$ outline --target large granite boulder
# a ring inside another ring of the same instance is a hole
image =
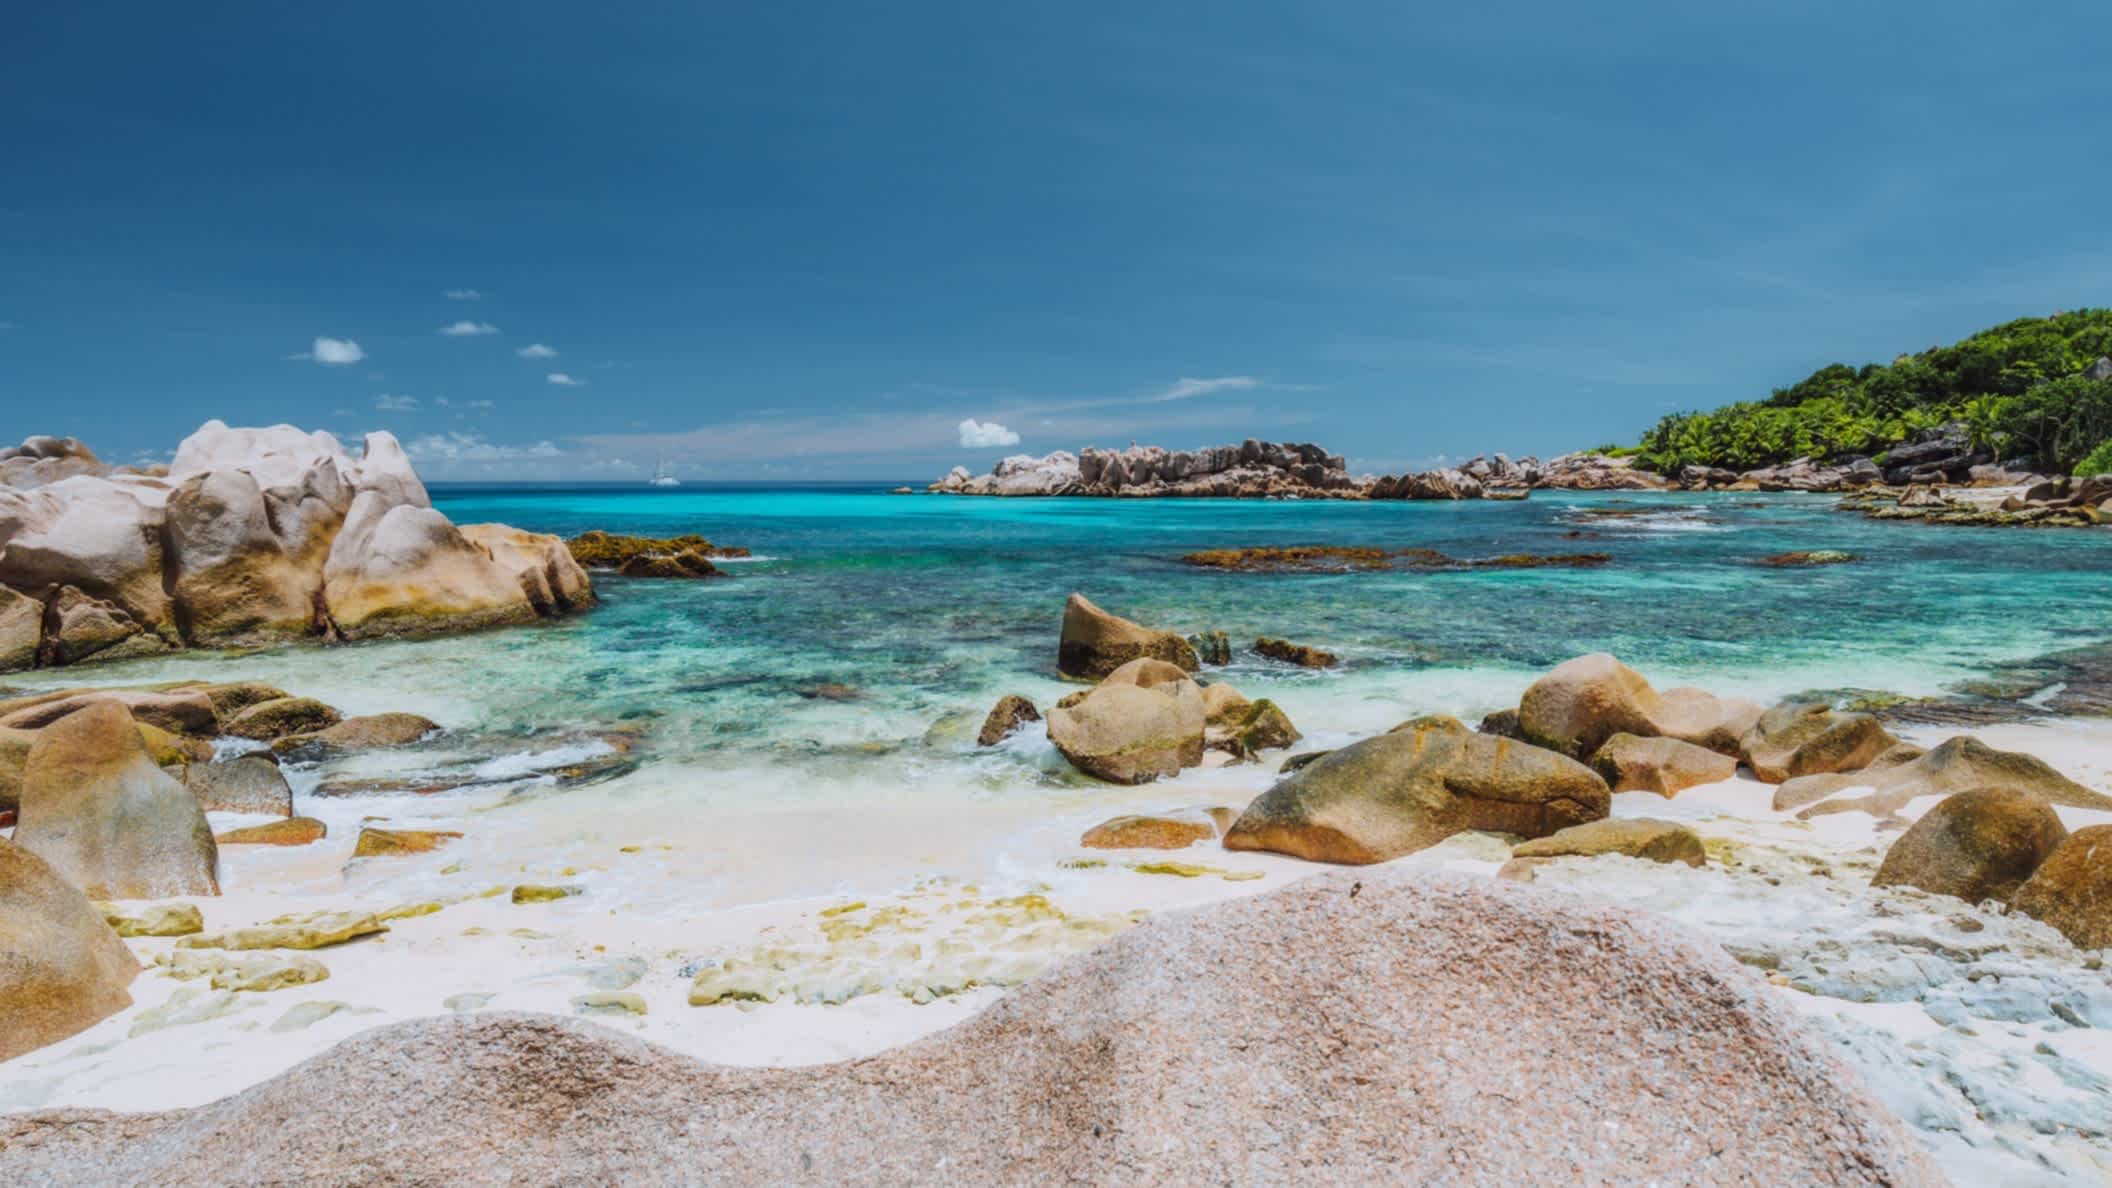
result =
[[[66,1038],[131,1005],[130,984],[141,968],[137,960],[88,898],[35,853],[0,838],[0,1063]]]
[[[46,667],[68,665],[93,657],[110,660],[130,658],[167,651],[172,645],[169,637],[154,629],[151,623],[140,620],[114,602],[94,597],[71,585],[59,587],[48,603],[47,626],[39,645],[38,664]]]
[[[1741,699],[1720,698],[1694,687],[1657,691],[1638,673],[1610,655],[1598,652],[1564,662],[1530,686],[1519,704],[1519,726],[1526,739],[1577,758],[1592,756],[1614,733],[1673,738],[1729,755],[1738,755],[1741,738],[1763,714],[1761,706]]]
[[[319,732],[342,723],[343,717],[339,711],[315,698],[300,696],[289,696],[254,704],[242,710],[226,721],[223,730],[232,737],[267,742],[285,737]]]
[[[1992,785],[1954,794],[1931,809],[1890,846],[1872,882],[1878,886],[1906,885],[1976,903],[1989,899],[2007,901],[2069,834],[2050,804],[2030,792]]]
[[[45,606],[41,601],[0,585],[0,673],[34,667],[41,646]]]
[[[1704,747],[1674,739],[1618,733],[1608,738],[1592,757],[1591,764],[1609,784],[1613,792],[1648,791],[1670,798],[1690,787],[1733,779],[1737,772],[1738,760]]]
[[[1009,694],[1000,698],[986,716],[977,736],[977,746],[986,748],[995,746],[1011,735],[1027,725],[1041,720],[1041,714],[1030,699],[1016,694]]]
[[[1798,776],[1855,771],[1867,765],[1899,743],[1871,714],[1837,712],[1824,702],[1785,702],[1765,712],[1740,740],[1740,751],[1756,777],[1767,783],[1779,783]]]
[[[2056,928],[2080,949],[2112,949],[2112,825],[2097,825],[2078,829],[2067,837],[2010,898],[2011,906]]]
[[[461,525],[460,532],[466,540],[483,550],[500,569],[514,576],[530,605],[540,614],[553,615],[589,606],[595,601],[589,577],[559,536],[527,532],[500,523]]]
[[[266,752],[240,755],[187,766],[183,774],[184,782],[204,810],[291,817],[292,813],[292,791],[275,758]]]
[[[348,638],[457,631],[531,621],[538,616],[518,577],[505,571],[435,509],[411,504],[390,505],[375,490],[361,490],[335,540],[324,568],[325,597],[334,624]]]
[[[1141,784],[1201,763],[1204,751],[1205,713],[1201,689],[1177,667],[1147,658],[1125,665],[1075,703],[1053,707],[1046,716],[1049,741],[1077,769],[1099,779],[1118,784]]]
[[[1318,861],[1371,864],[1414,852],[1464,830],[1481,830],[1536,838],[1607,815],[1611,798],[1605,782],[1589,768],[1555,752],[1513,740],[1475,733],[1454,718],[1430,717],[1409,722],[1391,732],[1338,749],[1298,768],[1252,802],[1225,836],[1227,849],[1276,851]]]
[[[0,585],[43,598],[46,592],[69,586],[89,600],[111,606],[141,630],[174,635],[172,604],[164,585],[163,526],[167,488],[160,480],[73,477],[28,491],[0,488]]]
[[[1796,1012],[1710,940],[1652,916],[1514,885],[1401,870],[1357,870],[1194,911],[1165,913],[1048,971],[957,1026],[903,1047],[844,1063],[777,1069],[708,1065],[587,1021],[504,1013],[418,1020],[365,1032],[263,1084],[204,1107],[131,1116],[80,1110],[0,1117],[0,1181],[37,1185],[295,1183],[956,1184],[1763,1184],[1931,1188],[1944,1182],[1911,1136]]]
[[[154,765],[130,715],[116,702],[98,700],[41,730],[24,769],[15,842],[48,861],[61,875],[96,899],[136,899],[218,894],[218,854],[203,810],[189,788]]]
[[[188,476],[170,497],[167,510],[167,536],[172,585],[193,642],[229,646],[266,642],[320,632],[327,624],[322,609],[322,564],[351,500],[351,491],[339,466],[325,459],[303,474],[298,487],[265,488],[249,469],[212,469]]]
[[[2004,787],[2026,792],[2052,804],[2112,811],[2112,798],[2068,779],[2036,756],[1998,750],[1968,736],[1959,736],[1923,753],[1908,745],[1893,748],[1859,772],[1804,776],[1779,784],[1772,804],[1776,811],[1802,809],[1805,816],[1845,811],[1864,811],[1880,817],[1894,813],[1916,798],[1935,795],[1946,796],[1983,787]],[[1842,795],[1856,789],[1868,790],[1860,796]]]
[[[1193,647],[1179,633],[1153,630],[1102,610],[1082,595],[1073,592],[1067,600],[1058,652],[1058,670],[1066,676],[1099,680],[1131,660],[1147,657],[1171,663],[1190,673],[1201,667]]]
[[[0,702],[0,726],[37,731],[93,703],[113,702],[124,707],[135,720],[173,733],[197,737],[218,734],[221,720],[213,699],[204,690],[192,688],[154,690],[75,688],[51,691]]]
[[[86,445],[75,438],[49,435],[33,435],[24,439],[19,446],[0,447],[0,486],[26,490],[75,476],[107,474],[113,469],[102,462]]]

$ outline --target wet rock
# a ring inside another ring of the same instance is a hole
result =
[[[229,930],[218,934],[189,936],[177,943],[183,949],[263,950],[272,949],[311,950],[340,944],[389,930],[374,914],[354,911],[319,911],[279,917],[260,925]]]
[[[281,688],[260,682],[228,682],[200,685],[183,691],[196,693],[206,698],[220,720],[229,720],[252,706],[268,701],[290,698],[291,694]]]
[[[203,811],[189,789],[154,765],[130,715],[117,702],[102,701],[85,706],[42,730],[25,764],[15,843],[42,856],[64,877],[98,899],[145,899],[218,894],[216,849]]]
[[[731,1183],[1539,1183],[1730,1183],[1928,1187],[1944,1182],[1916,1142],[1802,1018],[1710,941],[1651,916],[1518,886],[1399,870],[1362,870],[1308,879],[1277,892],[1153,918],[925,1041],[844,1063],[779,1070],[710,1066],[584,1021],[509,1014],[423,1019],[367,1032],[237,1096],[199,1109],[128,1116],[72,1110],[0,1120],[0,1177],[19,1184],[489,1180],[495,1151],[518,1182],[678,1181],[702,1168]],[[553,1125],[583,1099],[592,1102],[593,1125]],[[1417,1102],[1418,1109],[1372,1109],[1373,1102]]]
[[[1058,670],[1066,676],[1090,679],[1103,678],[1131,660],[1149,658],[1165,661],[1191,673],[1201,666],[1194,649],[1180,635],[1166,631],[1155,631],[1102,610],[1081,595],[1073,592],[1067,601],[1058,653]]]
[[[1255,640],[1254,650],[1263,657],[1307,668],[1331,668],[1339,662],[1334,654],[1312,646],[1296,644],[1286,640],[1265,637]]]
[[[511,902],[516,905],[541,904],[584,895],[584,889],[577,886],[523,884],[513,887],[510,897]]]
[[[72,586],[63,586],[49,603],[38,658],[39,666],[52,667],[74,664],[91,657],[112,660],[156,654],[170,649],[169,642],[116,603],[92,597]]]
[[[1288,748],[1302,739],[1302,735],[1283,711],[1271,700],[1263,699],[1251,703],[1231,717],[1222,728],[1226,736],[1223,748],[1239,759],[1257,758],[1264,750]]]
[[[1512,854],[1518,858],[1589,857],[1608,854],[1617,854],[1655,862],[1682,863],[1699,868],[1707,859],[1700,837],[1690,828],[1673,822],[1639,818],[1609,818],[1568,827],[1546,837],[1529,840],[1513,848]]]
[[[1613,792],[1648,791],[1670,798],[1687,788],[1735,778],[1739,761],[1706,748],[1667,737],[1646,738],[1624,733],[1612,735],[1592,757],[1591,765],[1609,784]]]
[[[1596,773],[1567,757],[1531,745],[1471,732],[1454,718],[1430,717],[1409,722],[1389,733],[1341,748],[1292,772],[1250,804],[1225,837],[1226,849],[1271,850],[1318,861],[1368,864],[1411,853],[1468,829],[1539,837],[1607,815],[1610,802],[1608,787]]]
[[[353,858],[408,855],[430,853],[463,836],[460,832],[429,830],[387,830],[369,826],[363,827],[355,845]]]
[[[349,717],[321,729],[281,736],[272,742],[272,751],[282,754],[300,756],[345,754],[410,745],[426,738],[441,729],[438,724],[420,715],[402,712],[386,712],[380,714]]]
[[[223,726],[225,733],[240,738],[266,742],[292,735],[315,733],[340,723],[343,719],[337,710],[314,698],[295,696],[257,703],[239,712]]]
[[[1119,784],[1140,784],[1201,763],[1204,749],[1205,717],[1201,690],[1174,666],[1143,659],[1116,671],[1075,705],[1053,707],[1048,716],[1048,735],[1053,745],[1074,767],[1096,778]],[[1179,675],[1177,680],[1164,679],[1168,672]]]
[[[0,1063],[69,1037],[132,1005],[128,987],[139,971],[139,963],[89,900],[41,857],[0,838],[0,1003],[4,1003],[5,1026],[0,1026]]]
[[[2081,949],[2112,949],[2112,825],[2095,825],[2076,830],[2057,847],[2010,898],[2013,908],[2054,927]]]
[[[205,811],[267,814],[284,817],[292,816],[292,792],[278,764],[270,755],[254,753],[188,766],[183,779]]]
[[[186,903],[151,905],[132,912],[109,903],[96,903],[106,922],[120,937],[171,937],[192,935],[203,931],[203,914],[195,904]]]
[[[299,846],[311,844],[327,836],[327,826],[320,820],[304,817],[291,817],[285,820],[236,829],[216,836],[216,841],[220,846],[243,845]]]
[[[1096,849],[1183,849],[1199,842],[1215,840],[1229,827],[1238,814],[1235,809],[1216,807],[1177,810],[1165,813],[1119,816],[1094,826],[1081,836],[1080,845]]]
[[[618,569],[626,562],[638,557],[665,556],[693,552],[708,557],[748,557],[751,551],[745,548],[719,546],[699,535],[685,535],[669,538],[655,538],[614,534],[599,530],[591,530],[564,542],[568,550],[580,565],[593,569]]]
[[[1570,659],[1535,682],[1520,701],[1519,718],[1521,733],[1533,743],[1574,756],[1592,756],[1613,734],[1626,733],[1643,737],[1669,737],[1730,755],[1738,755],[1741,738],[1761,716],[1761,706],[1740,699],[1720,698],[1695,688],[1677,688],[1658,692],[1637,672],[1602,652]]]
[[[1803,808],[1803,816],[1846,811],[1864,811],[1880,817],[1895,813],[1913,799],[1934,795],[1946,796],[1983,787],[2004,787],[2027,792],[2052,804],[2112,811],[2112,798],[2073,782],[2038,758],[2025,753],[1999,751],[1969,736],[1958,736],[1925,753],[1905,744],[1892,749],[1858,773],[1805,776],[1779,784],[1772,804],[1777,812]],[[1852,797],[1840,795],[1851,789],[1869,789],[1868,794]]]
[[[1486,714],[1477,725],[1476,729],[1480,733],[1524,741],[1517,710],[1507,709]]]
[[[1932,808],[1889,847],[1872,883],[1878,886],[1906,885],[1976,903],[1991,899],[2007,901],[2068,835],[2053,807],[2033,794],[2016,788],[1982,787],[1953,795]]]
[[[1188,636],[1188,642],[1197,654],[1200,664],[1208,666],[1221,666],[1231,663],[1232,656],[1230,640],[1224,631],[1211,631]]]
[[[994,746],[1026,725],[1042,720],[1032,701],[1022,695],[1010,694],[1000,699],[985,718],[977,737],[977,746],[986,748]]]
[[[1214,726],[1227,726],[1244,717],[1253,703],[1230,685],[1221,682],[1203,687],[1202,691],[1207,725]]]
[[[1800,776],[1854,771],[1866,766],[1898,743],[1871,714],[1837,712],[1824,702],[1786,702],[1767,710],[1741,739],[1740,751],[1757,778],[1772,784]]]

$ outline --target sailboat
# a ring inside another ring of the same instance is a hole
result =
[[[681,486],[680,481],[671,473],[663,456],[659,461],[654,475],[649,481],[649,485],[658,488],[669,488]]]

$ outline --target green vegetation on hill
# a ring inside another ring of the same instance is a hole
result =
[[[2097,359],[2112,355],[2112,309],[2086,309],[2009,322],[1956,343],[1859,369],[1833,363],[1762,401],[1736,403],[1710,412],[1679,413],[1665,417],[1644,436],[1637,449],[1645,467],[1669,474],[1688,464],[1743,470],[1804,458],[1852,454],[1876,455],[1924,430],[1953,421],[1964,424],[1974,445],[2041,472],[2064,472],[2090,462],[2112,469],[2112,379],[2090,379],[2085,374]]]

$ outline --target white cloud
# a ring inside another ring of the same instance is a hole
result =
[[[962,448],[988,448],[1013,446],[1020,443],[1020,434],[996,422],[980,422],[971,417],[960,422],[958,426],[959,443]]]
[[[442,328],[437,332],[443,336],[460,337],[496,335],[500,333],[498,328],[488,323],[461,320]]]
[[[303,360],[311,360],[327,366],[345,366],[358,363],[366,357],[361,347],[354,340],[325,337],[316,337],[313,342],[311,350],[293,355],[288,358]]]
[[[546,359],[558,357],[559,352],[550,346],[538,342],[519,349],[516,353],[521,357],[531,359]]]
[[[585,386],[585,381],[577,379],[565,373],[559,372],[548,373],[547,382],[554,385],[572,387]]]
[[[481,293],[475,289],[464,288],[447,290],[444,295],[450,300],[461,301],[476,301],[481,300]]]
[[[481,435],[456,431],[446,433],[425,435],[415,438],[406,444],[405,449],[415,461],[499,461],[556,458],[565,452],[548,440],[519,445],[509,445],[487,442]]]
[[[380,411],[403,412],[416,410],[419,406],[419,400],[414,396],[398,394],[380,394],[375,401],[375,407]],[[444,398],[439,402],[444,405]]]
[[[1248,390],[1258,387],[1261,381],[1256,378],[1247,376],[1230,376],[1205,379],[1182,378],[1164,391],[1141,398],[1140,402],[1153,403],[1179,400],[1229,390]]]

